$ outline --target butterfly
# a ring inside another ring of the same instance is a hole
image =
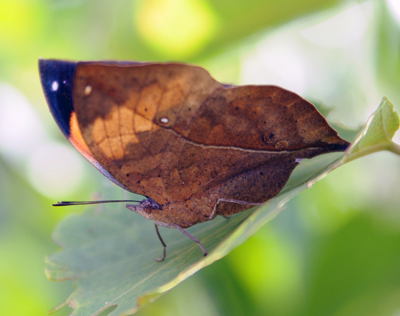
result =
[[[296,94],[276,86],[244,86],[224,85],[213,79],[204,68],[180,63],[150,63],[106,61],[80,62],[40,59],[39,64],[40,75],[44,92],[51,112],[62,132],[75,148],[106,177],[124,189],[144,196],[144,200],[126,204],[126,208],[154,221],[157,234],[163,246],[163,255],[158,261],[164,260],[166,256],[166,245],[159,232],[158,226],[176,228],[197,243],[205,256],[207,252],[199,240],[183,229],[195,224],[211,220],[219,215],[229,216],[261,204],[278,194],[301,159],[335,151],[344,151],[350,143],[339,137],[313,105]],[[55,205],[73,205],[86,203],[72,202],[60,202]]]

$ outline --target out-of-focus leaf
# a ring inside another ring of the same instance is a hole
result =
[[[392,139],[395,133],[399,128],[399,116],[394,110],[393,104],[385,97],[384,97],[377,111],[371,116],[363,130],[359,134],[359,135],[351,147],[347,151],[344,157],[344,162],[350,161],[373,152],[385,150],[392,151],[400,155],[400,146],[392,142]]]
[[[348,161],[372,151],[370,147],[385,149],[389,138],[398,127],[397,115],[388,101],[384,99],[379,108],[373,115],[353,145],[343,154],[328,154],[309,161],[303,161],[295,171],[287,184],[280,194],[260,207],[240,213],[228,219],[218,218],[210,222],[188,228],[189,232],[197,236],[209,251],[209,255],[204,257],[196,244],[175,230],[165,229],[161,231],[168,246],[168,256],[165,262],[159,263],[153,260],[161,254],[161,246],[153,229],[152,223],[137,215],[127,211],[124,206],[102,206],[98,208],[90,208],[82,214],[68,217],[61,222],[54,232],[54,239],[64,250],[49,257],[46,273],[51,280],[61,281],[67,279],[73,279],[76,289],[61,306],[68,304],[74,309],[73,315],[96,315],[110,307],[119,305],[109,314],[113,316],[131,314],[146,303],[151,302],[196,272],[218,260],[242,243],[273,218],[282,210],[286,202],[303,190],[310,187],[334,169]]]
[[[139,1],[134,8],[134,23],[139,41],[146,43],[153,48],[148,51],[151,59],[158,56],[191,60],[205,57],[204,54],[213,55],[231,43],[235,42],[269,27],[274,27],[299,17],[303,15],[330,8],[344,1],[338,0],[328,0],[324,1],[314,0],[305,0],[301,1],[291,0],[257,0],[253,1],[237,0],[228,1],[224,0],[207,1],[203,0],[167,0]]]
[[[302,302],[298,316],[321,315],[339,315],[343,316],[364,315],[382,316],[387,315],[395,315],[399,308],[399,272],[398,263],[400,259],[400,254],[397,250],[400,246],[400,238],[399,231],[393,231],[389,234],[365,211],[360,213],[333,234],[319,235],[317,244],[313,249],[319,256],[309,256],[308,269],[313,271],[307,279],[304,292],[309,293]],[[393,294],[392,289],[397,289]]]
[[[234,0],[232,1],[224,0],[209,1],[212,6],[217,13],[221,20],[223,27],[211,46],[219,43],[219,45],[240,39],[262,29],[283,23],[296,18],[302,15],[325,9],[330,8],[342,2],[337,0],[320,1],[316,0],[307,0],[303,1],[289,0],[278,1],[272,0],[258,0],[254,1]]]
[[[397,104],[400,97],[400,92],[398,88],[400,84],[400,55],[398,52],[398,48],[400,44],[400,28],[398,22],[395,17],[395,12],[391,8],[388,1],[377,2],[380,6],[378,12],[379,12],[377,41],[375,54],[376,60],[375,64],[377,76],[381,85],[384,87],[385,94],[390,95],[391,99]]]

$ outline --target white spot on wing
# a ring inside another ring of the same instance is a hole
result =
[[[84,90],[84,93],[86,96],[90,94],[92,90],[92,87],[89,85],[87,85]]]
[[[169,121],[169,119],[165,117],[162,117],[160,120],[161,123],[167,124]]]
[[[57,81],[53,81],[51,87],[52,91],[57,91],[59,87],[59,85]]]

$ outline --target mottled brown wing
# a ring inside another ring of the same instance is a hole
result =
[[[155,219],[167,222],[177,222],[178,211],[185,208],[185,221],[179,224],[185,227],[200,221],[212,218],[215,214],[233,214],[275,196],[283,187],[298,162],[297,158],[309,158],[326,152],[344,150],[348,145],[327,123],[314,106],[294,93],[275,86],[258,86],[224,87],[216,81],[202,68],[180,64],[156,64],[120,66],[95,63],[78,63],[74,91],[75,108],[83,137],[94,156],[118,181],[133,192],[152,197],[157,203],[168,206],[172,219]]]

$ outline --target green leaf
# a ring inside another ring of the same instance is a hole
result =
[[[256,0],[252,1],[234,0],[215,0],[213,1],[208,1],[215,11],[219,22],[220,28],[213,39],[211,39],[209,45],[205,51],[209,52],[213,50],[217,50],[226,45],[267,28],[276,26],[288,21],[293,20],[303,15],[331,8],[343,2],[339,0],[327,0],[323,1],[315,0],[305,0],[301,1],[293,0],[283,0],[279,1],[269,0]]]
[[[168,246],[166,261],[159,263],[154,260],[161,255],[162,247],[154,231],[153,223],[130,211],[122,205],[103,205],[99,207],[89,207],[82,214],[69,216],[60,222],[53,234],[54,241],[64,249],[60,252],[47,257],[46,274],[50,280],[61,281],[72,278],[76,289],[58,309],[68,304],[74,309],[73,315],[96,315],[112,306],[110,310],[112,316],[132,314],[145,304],[153,301],[161,295],[201,269],[224,257],[233,249],[244,242],[260,228],[279,214],[290,199],[303,190],[310,187],[334,169],[351,160],[374,151],[389,149],[394,146],[390,139],[399,126],[398,117],[389,101],[385,98],[354,143],[345,153],[336,153],[319,156],[311,160],[304,160],[295,170],[282,192],[262,206],[238,214],[228,219],[219,217],[212,221],[189,228],[189,232],[199,238],[209,252],[208,256],[203,257],[202,252],[196,244],[176,230],[160,228],[161,233]],[[107,193],[115,194],[116,189]]]
[[[361,131],[351,147],[346,152],[343,162],[347,162],[374,152],[385,150],[391,151],[400,155],[399,146],[391,141],[395,133],[399,128],[399,116],[394,110],[393,104],[385,97],[384,97],[376,112],[371,116],[363,130]]]

